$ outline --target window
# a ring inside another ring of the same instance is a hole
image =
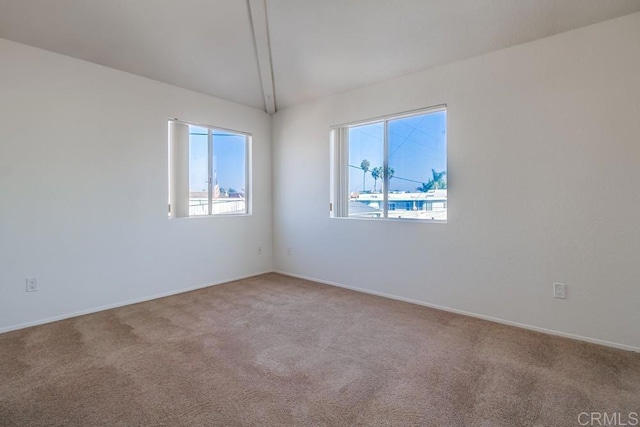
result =
[[[245,214],[249,213],[248,195],[249,151],[251,135],[207,126],[185,123],[172,119],[169,123],[169,217],[202,216],[232,214]]]
[[[332,217],[406,219],[446,222],[447,216],[446,106],[440,106],[415,112],[386,117],[365,122],[335,127],[331,131],[332,148],[331,195],[330,209]]]

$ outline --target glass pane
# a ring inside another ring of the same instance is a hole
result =
[[[246,169],[247,149],[246,136],[222,130],[212,130],[213,136],[213,189],[212,214],[242,214],[247,212],[246,199]]]
[[[383,216],[382,174],[384,153],[384,122],[380,122],[365,125],[350,127],[348,137],[349,161],[348,170],[349,205],[348,209],[349,217],[370,217],[377,218]]]
[[[389,192],[388,197],[388,218],[423,219],[447,221],[447,171],[446,148],[446,111],[437,111],[430,113],[388,121]]]
[[[208,130],[205,128],[189,125],[189,216],[208,215]]]

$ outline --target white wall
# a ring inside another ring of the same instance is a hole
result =
[[[270,117],[261,111],[177,88],[118,71],[0,39],[0,332],[49,319],[264,272],[272,269],[271,141]],[[253,215],[245,217],[182,219],[168,220],[167,214],[167,117],[173,117],[253,133]],[[40,290],[34,293],[25,293],[26,277],[38,277]],[[256,255],[257,246],[262,246],[262,255]]]
[[[640,348],[640,16],[636,14],[298,106],[277,113],[273,123],[275,268],[284,272],[418,301],[628,348]],[[329,126],[444,103],[448,104],[449,203],[448,224],[367,221],[329,218]],[[566,282],[569,296],[565,301],[552,299],[552,282]]]

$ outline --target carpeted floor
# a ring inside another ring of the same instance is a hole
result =
[[[268,274],[241,281],[0,335],[0,426],[295,426],[564,426],[581,425],[580,412],[640,413],[640,355],[528,331],[275,274]]]

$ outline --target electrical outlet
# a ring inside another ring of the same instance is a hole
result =
[[[565,284],[559,283],[554,283],[553,286],[553,292],[554,298],[563,299],[567,298],[566,297],[566,288]]]
[[[262,248],[260,247],[258,247],[256,251],[256,255],[261,255],[262,253]]]
[[[27,278],[26,281],[26,292],[33,292],[38,291],[38,279],[36,278]]]
[[[289,257],[292,253],[292,249],[293,248],[289,247],[287,249],[287,254]]]

